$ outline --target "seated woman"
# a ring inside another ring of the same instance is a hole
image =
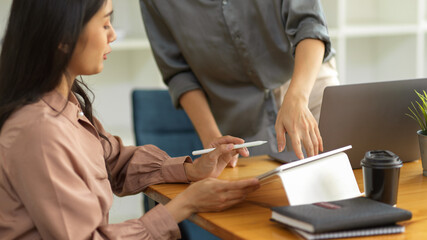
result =
[[[172,158],[155,146],[125,147],[119,138],[108,134],[92,113],[91,101],[85,90],[85,85],[76,77],[99,73],[103,68],[103,63],[111,49],[109,45],[116,37],[110,21],[113,10],[111,0],[59,1],[55,0],[14,0],[12,6],[0,58],[0,239],[180,239],[177,223],[198,212],[223,210],[243,200],[246,195],[260,186],[257,179],[249,179],[233,182],[215,179],[236,154],[247,155],[245,150],[232,150],[233,144],[243,143],[242,139],[227,136],[215,140],[212,144],[217,149],[192,162],[189,157]],[[117,224],[108,224],[108,213],[113,200],[112,192],[121,196],[139,193],[149,185],[164,182],[196,182],[167,204],[157,206],[140,218]]]

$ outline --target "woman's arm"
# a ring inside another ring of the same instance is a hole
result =
[[[293,148],[298,158],[303,158],[301,142],[303,144],[308,156],[318,155],[319,151],[323,151],[323,145],[317,122],[308,108],[308,100],[323,59],[324,53],[324,42],[314,39],[304,39],[297,46],[295,56],[295,62],[294,73],[288,90],[285,96],[281,107],[278,113],[275,127],[277,136],[278,147],[279,151],[283,151],[286,144],[285,133],[288,133],[292,141]]]
[[[90,132],[80,134],[86,130],[77,128],[70,123],[65,127],[56,125],[51,122],[36,122],[22,131],[16,139],[16,143],[7,152],[6,176],[2,179],[8,179],[4,184],[9,183],[8,189],[13,189],[12,194],[3,196],[8,204],[2,206],[2,208],[17,206],[4,212],[11,219],[19,219],[23,218],[28,225],[19,226],[19,231],[36,231],[42,239],[124,239],[158,239],[162,237],[177,238],[179,234],[179,229],[174,219],[164,206],[159,206],[149,215],[117,224],[108,224],[108,212],[112,202],[112,194],[103,159],[102,148],[95,136],[90,136]],[[52,115],[57,119],[57,115]]]
[[[302,0],[298,1],[284,0],[281,8],[286,32],[290,42],[295,59],[294,71],[288,91],[285,96],[277,117],[275,126],[279,151],[283,151],[286,143],[284,134],[287,132],[291,139],[294,151],[299,158],[303,158],[302,145],[304,145],[308,156],[312,156],[323,150],[323,145],[317,123],[308,108],[308,97],[311,92],[321,64],[325,58],[326,59],[331,55],[331,44],[320,0]]]
[[[207,99],[203,91],[199,89],[195,90],[189,91],[183,94],[180,99],[180,103],[183,108],[191,120],[205,148],[209,147],[210,143],[215,139],[221,137],[222,135],[215,120],[208,104]]]
[[[184,109],[191,120],[205,148],[214,147],[219,146],[216,142],[217,139],[222,136],[217,124],[210,109],[207,99],[203,91],[198,89],[199,90],[194,90],[184,93],[180,100],[180,104]],[[229,159],[229,166],[235,167],[237,163],[239,155],[236,155]],[[249,151],[245,148],[237,150],[241,156],[245,157],[249,156]],[[236,144],[244,143],[243,142],[233,142]]]

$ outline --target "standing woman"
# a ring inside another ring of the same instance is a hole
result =
[[[324,87],[339,84],[335,67],[334,54],[320,0],[196,0],[186,1],[164,0],[140,0],[140,4],[143,20],[153,53],[175,106],[183,108],[191,120],[205,148],[215,138],[224,135],[243,137],[246,141],[268,140],[268,144],[250,150],[252,155],[260,155],[284,151],[285,147],[292,147],[297,157],[303,158],[303,146],[308,156],[316,155],[323,150],[323,143],[318,126],[318,122]],[[232,166],[236,165],[237,157],[232,162]],[[290,137],[288,142],[285,138],[285,133]]]
[[[232,182],[215,179],[228,163],[227,159],[237,154],[236,150],[232,150],[233,144],[242,143],[242,139],[225,136],[212,142],[216,150],[192,162],[189,157],[172,158],[155,146],[125,147],[119,138],[111,135],[105,131],[100,123],[92,114],[91,101],[85,91],[87,87],[76,77],[99,73],[103,68],[103,63],[111,49],[109,45],[116,37],[110,21],[113,10],[111,0],[14,0],[12,6],[0,58],[0,239],[175,239],[181,237],[176,223],[197,212],[222,210],[242,201],[247,193],[256,189],[260,185],[256,179],[250,179]],[[112,203],[112,192],[121,196],[139,193],[149,185],[165,182],[184,182],[197,181],[167,204],[157,206],[140,218],[117,224],[108,224],[108,212]]]

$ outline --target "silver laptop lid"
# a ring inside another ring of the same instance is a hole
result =
[[[414,91],[422,92],[423,90],[427,90],[427,79],[416,79],[412,80],[406,80],[344,85],[327,87],[324,92],[319,123],[319,127],[324,143],[324,150],[328,151],[348,145],[352,145],[354,147],[347,151],[351,164],[353,168],[360,168],[360,162],[366,152],[372,150],[390,150],[399,156],[402,161],[411,161],[419,159],[420,155],[418,141],[416,132],[419,128],[417,122],[404,114],[409,112],[408,107],[412,101],[419,101]]]

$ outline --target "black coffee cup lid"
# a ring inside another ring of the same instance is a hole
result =
[[[387,150],[372,150],[374,151],[369,151],[365,153],[365,157],[361,160],[361,167],[382,168],[398,168],[402,167],[403,163],[402,162],[398,156],[392,152]]]

